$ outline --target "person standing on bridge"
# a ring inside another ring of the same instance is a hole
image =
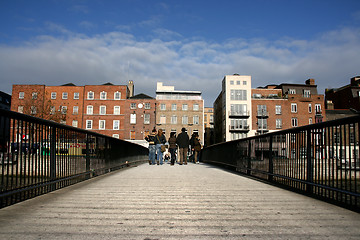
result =
[[[182,128],[181,132],[178,136],[176,140],[177,145],[178,143],[179,149],[180,160],[180,164],[181,166],[184,162],[185,166],[187,163],[187,156],[189,145],[189,137],[187,133],[185,128]]]
[[[164,135],[162,130],[160,129],[159,128],[158,133],[155,137],[156,150],[157,158],[157,163],[159,166],[159,162],[161,166],[163,163],[163,152],[165,151],[165,147],[166,139]]]
[[[171,165],[173,166],[175,162],[176,158],[176,149],[177,151],[176,139],[175,132],[171,132],[170,137],[168,140],[169,145],[169,149],[171,156]]]
[[[145,139],[148,143],[149,141],[149,164],[155,165],[156,146],[155,143],[156,130],[155,127],[152,131],[152,133],[146,136]]]

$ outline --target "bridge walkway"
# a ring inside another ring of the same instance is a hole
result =
[[[168,239],[337,239],[360,239],[360,214],[311,198],[223,170],[207,164],[200,164],[151,166],[146,163],[137,167],[122,170],[98,177],[0,210],[0,239]]]

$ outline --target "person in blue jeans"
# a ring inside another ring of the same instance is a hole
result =
[[[155,165],[156,146],[155,143],[156,130],[155,127],[152,131],[152,133],[146,136],[145,139],[148,143],[149,141],[149,164],[151,165]]]
[[[164,135],[162,130],[160,129],[159,128],[158,133],[155,137],[156,152],[157,156],[157,164],[160,165],[158,164],[162,165],[163,163],[163,152],[161,150],[161,146],[165,144],[166,143],[166,139]]]

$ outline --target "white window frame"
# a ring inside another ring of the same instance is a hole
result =
[[[73,115],[77,115],[79,111],[78,112],[79,108],[78,106],[73,106]]]
[[[23,92],[19,92],[19,99],[24,99],[25,95],[25,93]]]
[[[93,120],[86,120],[86,129],[92,129],[93,125]]]
[[[293,113],[297,113],[297,103],[291,103],[291,112]]]
[[[315,112],[317,113],[321,113],[322,112],[321,108],[321,104],[315,104]]]
[[[80,97],[80,93],[78,92],[74,92],[74,96],[73,99],[79,99]]]
[[[276,129],[281,129],[282,127],[282,119],[276,119]]]
[[[174,111],[178,110],[177,109],[177,104],[175,103],[174,102],[171,106],[171,110]]]
[[[87,115],[93,115],[93,106],[92,105],[88,105],[87,108],[87,113],[86,111]]]
[[[199,111],[199,104],[193,104],[193,111]]]
[[[287,94],[296,94],[296,89],[289,89],[289,93]]]
[[[291,122],[292,127],[297,127],[298,125],[298,119],[297,118],[293,118],[292,117]]]
[[[166,110],[166,104],[162,103],[160,105],[160,110]]]
[[[105,105],[101,105],[99,108],[99,115],[106,115],[106,106]]]
[[[311,113],[312,113],[312,105],[313,104],[309,103],[308,108],[308,112]]]
[[[53,99],[53,100],[57,98],[57,93],[55,92],[51,92],[51,99]]]
[[[36,114],[37,112],[36,106],[31,106],[30,108],[31,114]]]
[[[117,91],[114,93],[114,100],[120,100],[121,98],[121,92]]]
[[[100,100],[106,100],[107,98],[107,92],[103,91],[100,93]]]
[[[67,114],[67,106],[61,106],[61,113],[63,114]]]
[[[193,118],[193,124],[195,125],[199,125],[200,121],[200,117],[198,115],[194,115]]]
[[[188,116],[184,115],[183,117],[182,115],[182,124],[188,124]]]
[[[144,116],[144,124],[150,124],[150,114],[149,113],[145,113]]]
[[[116,115],[120,115],[120,110],[121,112],[120,106],[114,106],[114,113],[112,114]]]
[[[24,106],[18,106],[18,111],[19,113],[23,113],[24,111]]]
[[[309,124],[313,124],[313,121],[311,117],[309,119]]]
[[[37,99],[38,93],[36,92],[32,92],[32,99]]]
[[[177,124],[177,116],[176,115],[172,115],[171,118],[171,124]]]
[[[165,115],[161,115],[160,118],[160,124],[166,124],[166,116]]]
[[[130,103],[130,109],[136,109],[136,103]]]
[[[151,104],[149,103],[145,103],[144,109],[145,108],[146,109],[150,109],[151,108]]]
[[[113,134],[112,137],[115,138],[119,139],[119,134]]]
[[[62,99],[68,99],[68,93],[66,92],[62,92]]]
[[[277,115],[281,115],[282,113],[282,106],[280,105],[276,105],[275,108],[275,114]]]
[[[56,107],[54,106],[50,106],[50,115],[54,115],[56,111]]]
[[[303,96],[306,98],[310,98],[311,96],[311,90],[304,89],[303,92]]]
[[[132,113],[134,114],[130,114],[130,124],[136,124],[136,114]]]
[[[120,120],[113,120],[113,130],[119,130],[120,128]]]
[[[99,130],[105,130],[106,128],[106,121],[104,120],[99,120]]]
[[[182,109],[183,111],[187,111],[188,109],[188,104],[182,104]]]
[[[89,91],[87,94],[87,99],[90,100],[94,100],[94,92],[93,91]]]
[[[73,120],[72,123],[73,128],[74,127],[78,127],[78,121],[77,120]]]

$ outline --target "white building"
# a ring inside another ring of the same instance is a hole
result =
[[[216,128],[215,131],[215,142],[229,141],[243,138],[254,135],[256,134],[252,131],[251,100],[251,76],[233,74],[235,75],[226,75],[222,81],[222,89],[214,104],[214,119]]]

